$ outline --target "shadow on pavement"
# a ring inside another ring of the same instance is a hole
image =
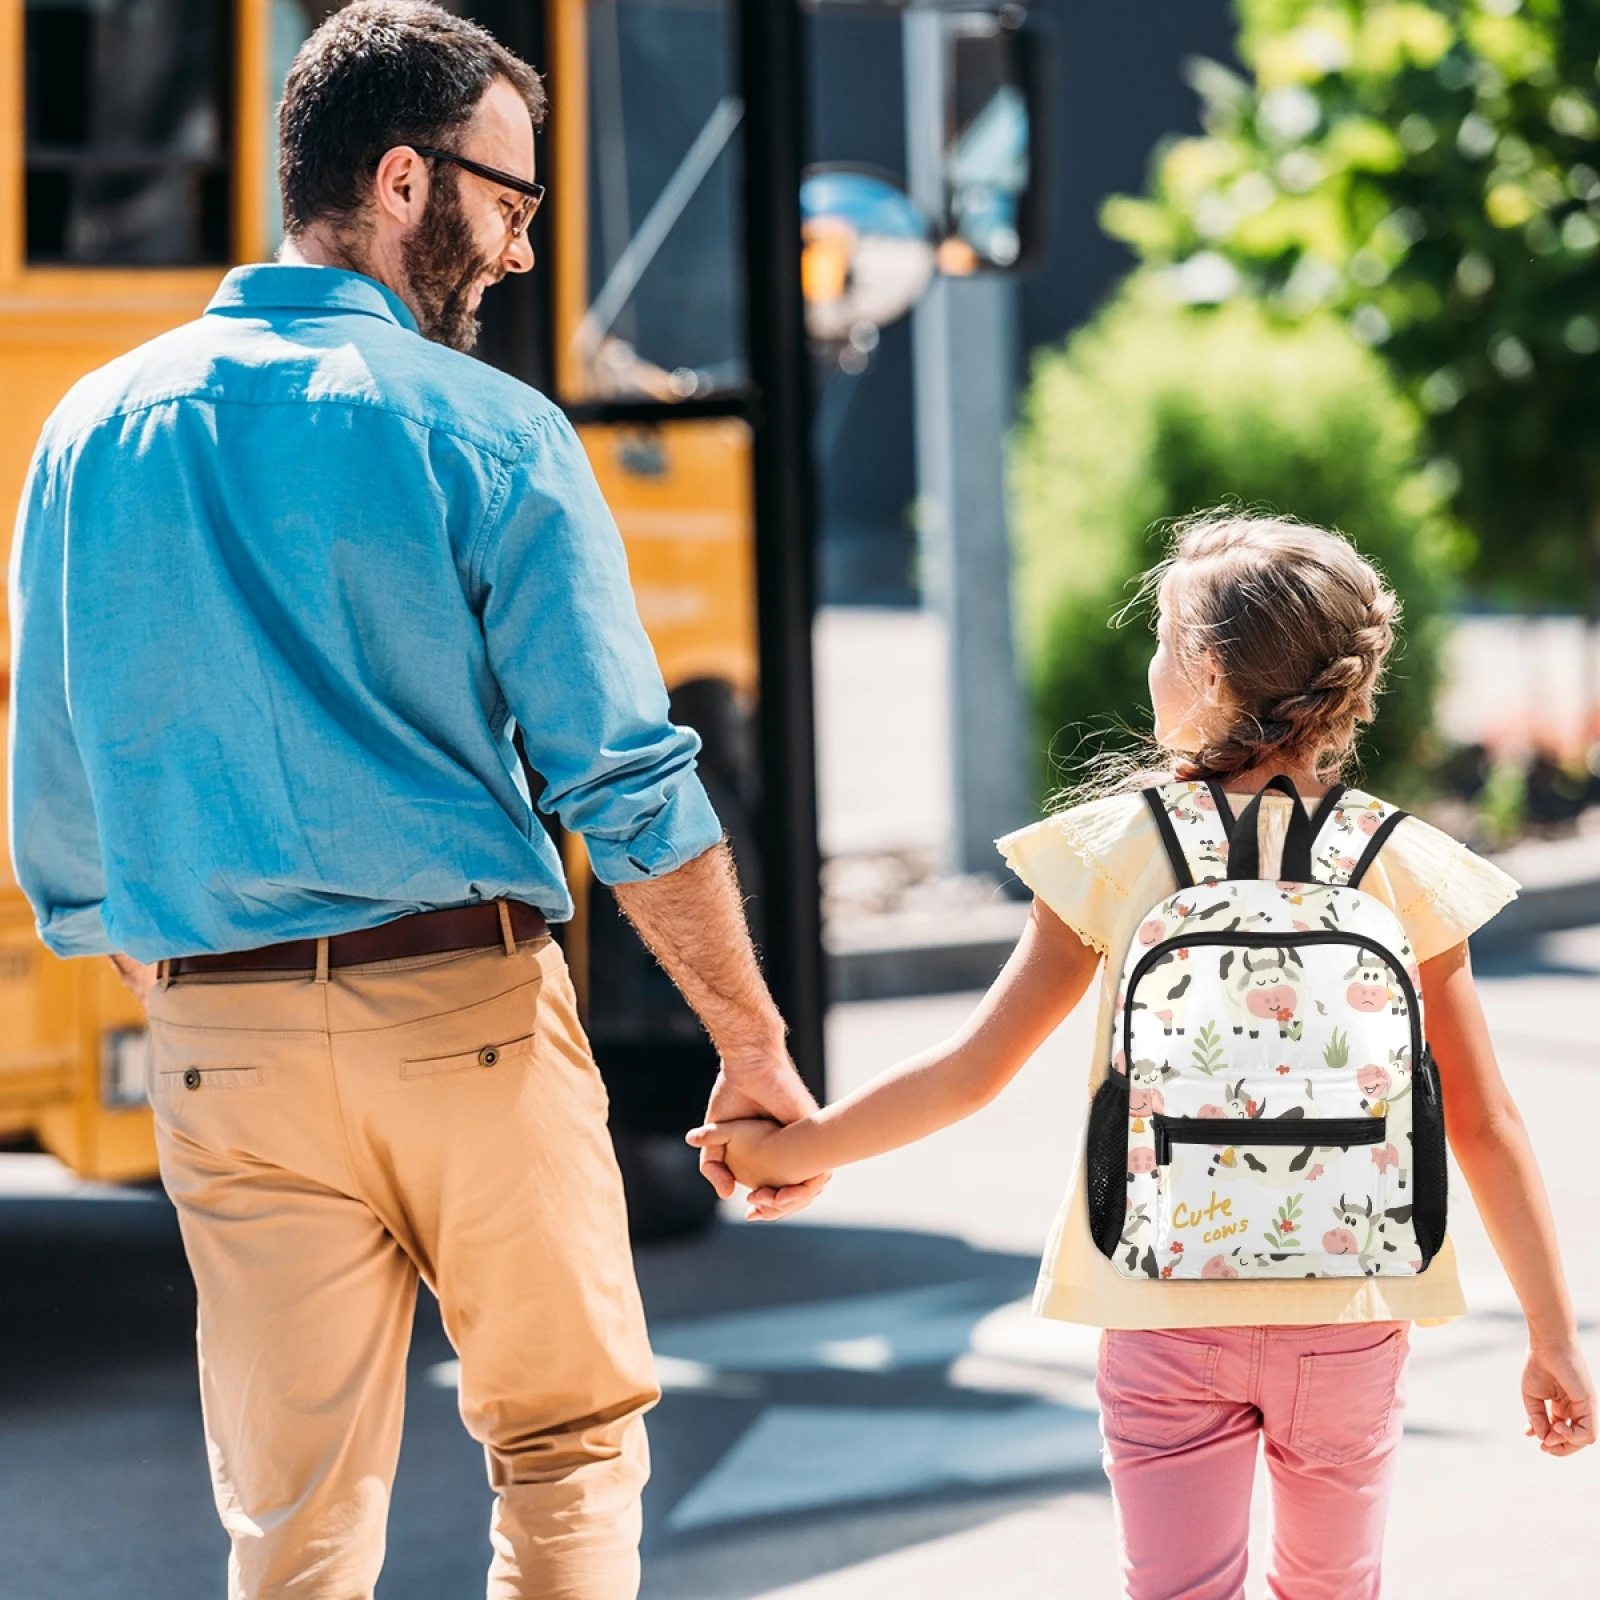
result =
[[[698,1239],[642,1247],[638,1265],[665,1393],[651,1426],[655,1473],[646,1499],[645,1600],[735,1600],[975,1524],[1070,1484],[1100,1485],[1097,1427],[1081,1388],[1065,1397],[1028,1360],[997,1358],[982,1331],[1031,1289],[1035,1259],[973,1249],[957,1239],[887,1230],[718,1224]],[[159,1194],[134,1190],[128,1199],[0,1199],[0,1542],[6,1553],[3,1592],[35,1600],[213,1600],[222,1590],[226,1547],[211,1506],[194,1373],[193,1295],[171,1209]],[[421,1296],[412,1352],[406,1438],[396,1485],[382,1600],[450,1600],[482,1592],[489,1499],[481,1454],[458,1423],[452,1357],[430,1295]]]
[[[1520,939],[1474,940],[1471,945],[1471,958],[1475,975],[1488,978],[1557,977],[1593,980],[1600,972],[1600,944],[1592,928],[1579,928],[1551,934],[1530,934]]]

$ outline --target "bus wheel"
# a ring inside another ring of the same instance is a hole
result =
[[[700,1231],[712,1220],[718,1205],[717,1194],[698,1171],[698,1152],[686,1145],[681,1135],[646,1133],[613,1127],[612,1139],[623,1181],[632,1239],[639,1242],[677,1237]]]

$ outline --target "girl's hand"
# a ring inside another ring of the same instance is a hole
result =
[[[686,1137],[689,1144],[708,1152],[715,1152],[715,1158],[730,1170],[738,1183],[752,1190],[769,1189],[780,1190],[815,1177],[815,1173],[801,1170],[783,1147],[786,1128],[776,1122],[762,1118],[746,1118],[708,1123],[691,1131]]]
[[[1536,1345],[1531,1348],[1522,1379],[1522,1395],[1529,1422],[1528,1435],[1538,1438],[1542,1451],[1552,1455],[1569,1455],[1595,1442],[1595,1412],[1593,1383],[1584,1357],[1575,1339],[1551,1345]]]

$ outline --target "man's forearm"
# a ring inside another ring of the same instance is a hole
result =
[[[731,853],[724,842],[664,877],[613,886],[617,901],[638,933],[702,1020],[722,1053],[780,1047],[786,1030],[760,972],[750,938]]]

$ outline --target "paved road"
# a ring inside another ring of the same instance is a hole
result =
[[[1099,1471],[1091,1388],[1094,1334],[1031,1320],[1022,1305],[1077,1136],[1087,1016],[1072,1018],[994,1107],[926,1145],[842,1174],[805,1221],[768,1229],[725,1223],[698,1241],[643,1250],[639,1265],[667,1394],[654,1420],[655,1475],[647,1502],[645,1600],[1094,1600],[1116,1594],[1111,1518]],[[210,1511],[192,1368],[192,1299],[169,1210],[159,1198],[56,1197],[15,1193],[50,1176],[34,1158],[0,1157],[0,1357],[0,1600],[213,1600],[221,1594],[223,1548]],[[1542,1460],[1521,1436],[1515,1385],[1523,1334],[1512,1300],[1459,1184],[1453,1224],[1475,1312],[1460,1324],[1415,1334],[1407,1451],[1390,1539],[1388,1595],[1408,1600],[1600,1593],[1600,1452],[1566,1463]],[[1525,963],[1486,975],[1484,989],[1507,1066],[1550,1176],[1592,1358],[1600,1363],[1600,1183],[1588,1111],[1600,1087],[1600,930],[1548,939]],[[482,1591],[487,1503],[480,1458],[455,1419],[451,1354],[426,1297],[419,1313],[383,1600],[462,1600]],[[967,1012],[971,996],[841,1007],[831,1019],[835,1089],[940,1036]]]

